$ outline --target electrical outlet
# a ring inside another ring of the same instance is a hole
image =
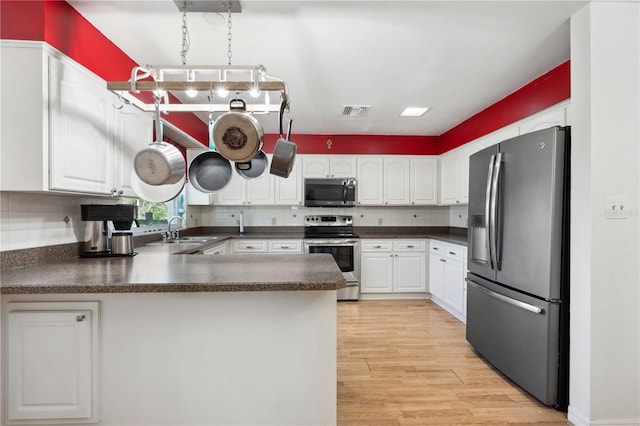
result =
[[[378,224],[379,226],[383,225],[383,219],[384,218],[380,217],[378,219]]]
[[[608,219],[626,219],[630,217],[630,211],[628,207],[628,196],[608,196],[606,202],[606,206],[605,217]]]
[[[272,225],[276,225],[276,217],[272,217],[271,225],[272,223]]]

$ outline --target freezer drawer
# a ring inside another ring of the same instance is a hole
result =
[[[546,302],[514,292],[470,275],[467,279],[467,321],[466,338],[476,351],[497,369],[546,405],[553,406],[558,405],[559,359],[559,326],[560,308],[559,304]]]

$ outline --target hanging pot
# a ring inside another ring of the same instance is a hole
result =
[[[217,151],[228,160],[238,162],[247,162],[257,155],[262,147],[264,135],[262,127],[256,118],[252,115],[246,112],[246,105],[244,101],[240,99],[234,99],[230,101],[230,111],[221,115],[215,123],[213,131],[213,137]]]
[[[134,170],[138,177],[145,183],[151,185],[175,184],[184,179],[186,168],[184,157],[176,147],[170,144],[163,142],[162,126],[159,109],[159,101],[157,98],[155,102],[156,113],[155,117],[156,135],[156,140],[135,155],[134,162]]]
[[[257,178],[264,174],[268,166],[268,160],[267,155],[263,151],[259,151],[257,155],[248,162],[235,162],[235,168],[236,172],[242,177],[246,179],[252,179]]]
[[[270,173],[279,177],[288,178],[294,165],[297,148],[296,144],[290,141],[290,137],[292,121],[290,118],[289,122],[286,139],[283,138],[283,125],[282,123],[284,111],[287,102],[283,101],[280,110],[280,137],[277,142],[274,151],[271,163]]]
[[[214,151],[214,144],[212,135],[214,124],[212,114],[209,117],[209,151],[198,154],[191,162],[188,173],[189,181],[196,190],[205,193],[210,193],[218,191],[224,188],[231,180],[232,170],[230,162],[218,152]]]
[[[156,185],[150,185],[141,180],[135,171],[132,169],[131,176],[131,182],[132,188],[137,197],[146,201],[160,203],[170,201],[180,194],[185,184],[185,178],[184,174],[178,182],[172,184]]]

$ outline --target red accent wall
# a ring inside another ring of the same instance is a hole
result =
[[[441,135],[439,139],[439,153],[445,152],[535,113],[570,98],[570,61],[566,61],[558,66],[460,124]]]
[[[320,153],[333,154],[404,154],[435,155],[445,152],[569,98],[570,94],[570,63],[567,61],[439,136],[292,134],[292,140],[298,144],[298,152],[302,154]],[[58,0],[0,0],[0,38],[45,41],[108,81],[125,81],[129,79],[131,70],[137,64],[66,2]],[[167,118],[170,122],[192,136],[204,145],[208,145],[207,125],[191,113],[171,113]],[[265,152],[272,152],[278,136],[270,134],[265,136]],[[326,143],[329,138],[333,142],[330,150]]]
[[[297,153],[304,154],[379,154],[434,155],[438,154],[438,137],[434,136],[374,135],[298,134],[291,134],[291,140],[297,144]],[[264,152],[272,153],[278,138],[279,134],[266,134],[264,144]],[[327,141],[331,140],[330,150]]]

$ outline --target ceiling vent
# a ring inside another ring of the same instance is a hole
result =
[[[362,118],[366,117],[370,108],[370,105],[348,105],[344,106],[340,116],[344,117],[357,118]]]

